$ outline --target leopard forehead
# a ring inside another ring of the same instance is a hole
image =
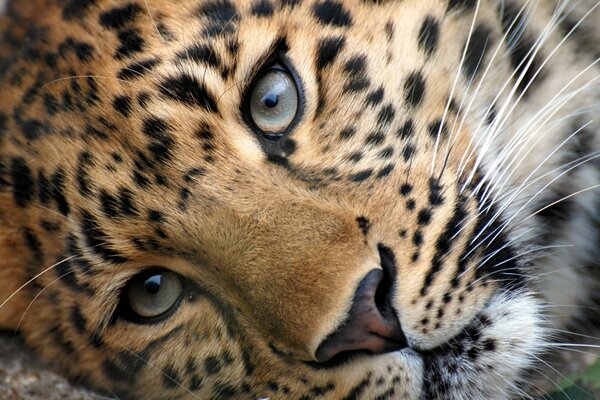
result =
[[[522,265],[496,205],[486,202],[487,187],[473,158],[477,134],[495,119],[496,83],[483,80],[489,74],[510,81],[518,71],[522,78],[515,89],[524,95],[538,84],[522,67],[523,47],[533,44],[528,31],[514,47],[503,42],[521,19],[521,2],[503,2],[504,20],[495,1],[186,0],[182,1],[35,0],[27,4],[11,3],[1,25],[9,34],[0,66],[3,94],[0,98],[0,188],[11,192],[0,219],[14,230],[8,242],[26,254],[9,291],[39,274],[33,285],[13,300],[15,313],[4,316],[8,325],[20,318],[19,310],[33,304],[19,325],[29,342],[74,377],[123,398],[290,398],[459,398],[479,393],[495,397],[511,391],[497,376],[516,381],[531,364],[541,333],[536,301],[521,271]],[[379,269],[386,256],[393,265],[391,299],[412,348],[327,368],[314,364],[315,349],[347,318],[355,289],[370,270]],[[274,142],[248,125],[243,104],[254,81],[274,59],[290,70],[300,91],[300,110],[294,128]],[[173,270],[193,283],[174,315],[161,323],[136,325],[117,316],[121,288],[139,271],[158,267]],[[498,233],[487,250],[481,250],[477,240],[485,228]],[[465,94],[475,86],[480,93],[479,103],[468,105]],[[489,369],[475,384],[473,370]],[[469,362],[458,366],[458,355],[468,355]],[[446,362],[457,362],[456,370],[446,371]],[[48,11],[43,17],[35,14],[42,7]]]

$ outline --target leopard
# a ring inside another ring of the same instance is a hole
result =
[[[598,318],[600,235],[600,67],[600,5],[590,0],[8,0],[0,24],[0,328],[18,333],[39,358],[74,381],[115,399],[450,399],[498,399],[531,398],[533,377],[548,364],[547,355],[567,350],[560,343],[561,332],[585,332]]]

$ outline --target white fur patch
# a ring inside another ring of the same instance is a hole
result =
[[[3,14],[6,8],[6,6],[7,0],[0,0],[0,14]]]
[[[429,397],[436,400],[487,399],[507,399],[523,395],[515,384],[521,379],[524,371],[537,363],[539,351],[543,350],[546,337],[538,302],[532,295],[515,293],[495,295],[488,306],[481,314],[481,323],[475,323],[470,334],[454,341],[453,350],[436,354],[426,362],[427,378],[434,385],[430,390]]]

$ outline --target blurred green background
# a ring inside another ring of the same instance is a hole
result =
[[[591,400],[600,399],[600,360],[583,371],[572,374],[563,379],[556,391],[550,395],[544,397],[543,400]]]

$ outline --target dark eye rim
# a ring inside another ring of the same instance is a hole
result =
[[[150,325],[162,322],[173,316],[179,308],[184,298],[188,297],[190,290],[190,284],[184,277],[164,267],[149,267],[132,276],[122,288],[120,294],[119,302],[115,311],[116,316],[128,322],[138,325]],[[130,287],[139,279],[147,279],[148,277],[161,273],[168,273],[173,274],[180,279],[182,290],[178,297],[168,310],[161,314],[153,317],[144,317],[135,312],[132,308],[127,298],[127,294]]]
[[[304,87],[297,71],[285,55],[286,54],[277,54],[267,59],[254,75],[243,92],[242,108],[241,110],[244,121],[247,125],[259,139],[269,142],[277,142],[284,137],[291,133],[296,127],[304,115],[305,103]],[[264,77],[276,65],[280,65],[283,69],[292,79],[295,85],[298,96],[298,107],[295,115],[288,127],[282,131],[274,133],[272,132],[265,132],[257,126],[252,117],[250,109],[250,104],[252,92],[258,81]]]

